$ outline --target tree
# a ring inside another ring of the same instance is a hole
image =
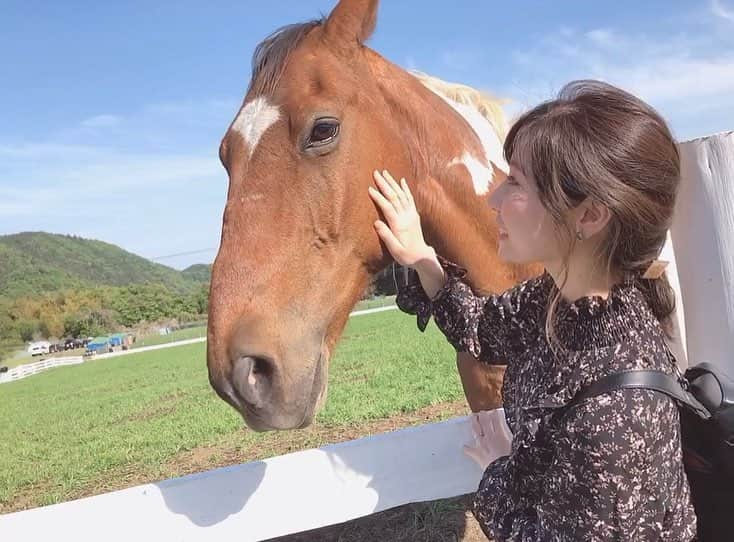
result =
[[[37,323],[32,321],[24,320],[17,323],[17,328],[20,339],[24,342],[28,342],[32,341],[37,331]]]

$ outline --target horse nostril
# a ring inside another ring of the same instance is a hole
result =
[[[272,387],[272,377],[275,370],[273,362],[263,357],[243,356],[236,360],[233,367],[232,378],[232,384],[239,395],[243,399],[252,407],[261,407],[268,399],[270,395]]]

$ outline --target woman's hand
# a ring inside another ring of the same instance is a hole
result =
[[[423,262],[436,259],[435,251],[424,241],[420,220],[413,197],[405,179],[401,179],[399,185],[387,171],[380,172],[374,171],[373,176],[379,190],[369,186],[369,194],[382,211],[388,223],[379,220],[373,225],[393,257],[399,265],[416,268]]]
[[[483,471],[494,461],[499,458],[510,454],[513,436],[506,423],[504,409],[500,408],[473,414],[471,423],[474,440],[474,446],[464,445],[464,452],[478,463]]]

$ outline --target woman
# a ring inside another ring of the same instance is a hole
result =
[[[497,212],[500,258],[512,263],[542,262],[546,272],[499,295],[478,298],[463,280],[465,270],[437,255],[424,241],[413,198],[405,180],[397,184],[387,172],[374,174],[378,190],[370,187],[370,194],[387,219],[375,223],[376,230],[397,262],[412,269],[412,281],[398,295],[398,306],[424,323],[431,316],[457,351],[468,351],[481,360],[508,359],[503,390],[503,409],[482,413],[474,420],[478,446],[465,450],[486,469],[473,502],[473,511],[486,535],[495,540],[645,540],[686,541],[694,538],[696,521],[682,461],[678,408],[669,397],[647,390],[618,390],[589,399],[572,408],[564,408],[580,389],[608,374],[642,368],[676,373],[675,361],[665,342],[674,305],[674,294],[656,259],[662,249],[673,213],[680,172],[678,149],[665,122],[649,105],[621,90],[601,82],[581,81],[566,85],[557,99],[542,104],[520,117],[508,134],[503,150],[510,166],[509,175],[490,195],[489,203]]]

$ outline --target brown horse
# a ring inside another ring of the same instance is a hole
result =
[[[208,338],[209,380],[219,395],[239,411],[249,426],[257,430],[307,427],[326,397],[329,358],[351,311],[374,275],[392,262],[372,226],[379,214],[368,194],[373,170],[386,168],[408,180],[423,220],[427,240],[440,254],[468,268],[468,280],[478,292],[500,291],[540,271],[538,267],[514,267],[499,262],[497,255],[497,225],[485,197],[506,174],[501,145],[505,127],[500,108],[474,90],[406,72],[364,45],[376,23],[378,0],[341,0],[326,19],[282,28],[258,46],[254,54],[252,79],[242,106],[223,138],[219,156],[230,177],[220,247],[212,272]],[[495,407],[501,403],[502,359],[497,366],[482,365],[464,352],[456,360],[471,410]]]

